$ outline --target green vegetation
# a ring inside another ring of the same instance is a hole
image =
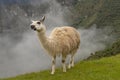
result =
[[[117,54],[120,53],[120,39],[119,39],[110,46],[101,51],[99,51],[95,52],[95,54],[90,56],[90,57],[87,58],[90,59],[98,59],[104,57],[112,56]]]
[[[65,73],[63,73],[61,69],[57,69],[56,73],[54,74],[56,75],[51,75],[49,71],[48,70],[40,72],[32,73],[19,76],[13,78],[3,79],[0,80],[118,80],[120,79],[119,74],[120,76],[120,55],[116,55],[116,56],[105,58],[103,58],[99,60],[98,60],[82,61],[76,64],[75,67],[69,70]]]

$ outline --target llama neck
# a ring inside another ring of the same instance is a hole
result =
[[[49,41],[48,37],[46,35],[46,30],[44,29],[43,31],[39,32],[38,31],[38,36],[40,41],[43,46],[47,45]]]
[[[55,55],[51,53],[54,53],[55,45],[56,44],[54,40],[52,39],[54,38],[47,37],[46,34],[46,28],[45,27],[41,30],[43,31],[38,31],[38,36],[41,43],[44,48],[48,51],[49,51],[50,55]]]
[[[47,37],[46,33],[46,29],[45,25],[41,25],[43,26],[40,32],[38,29],[38,36],[41,43],[43,47],[47,50],[51,50],[53,48],[50,46],[54,44],[54,40],[53,42],[52,38]]]
[[[41,32],[38,32],[39,39],[41,43],[45,50],[46,49],[48,52],[49,50],[50,55],[55,55],[50,53],[55,53],[54,52],[55,47],[54,44],[55,46],[55,41],[53,41],[53,39],[46,36],[46,35],[45,31]],[[53,52],[51,52],[51,51],[52,51]]]

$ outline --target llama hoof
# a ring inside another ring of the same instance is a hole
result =
[[[62,71],[65,73],[66,73],[66,71]]]
[[[72,64],[71,67],[74,67],[74,64]]]
[[[71,65],[68,65],[68,69],[72,68],[71,67]]]
[[[74,65],[70,66],[73,67],[74,67]]]
[[[66,72],[66,70],[63,70],[63,72]]]
[[[51,72],[52,76],[54,73],[55,72]]]

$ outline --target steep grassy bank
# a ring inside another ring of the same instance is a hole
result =
[[[76,63],[75,67],[69,70],[65,73],[62,72],[61,69],[57,69],[56,74],[54,75],[50,75],[50,72],[48,70],[40,72],[32,73],[19,76],[13,78],[3,79],[0,80],[118,80],[120,79],[119,75],[120,71],[120,55],[118,55],[111,57],[103,58],[99,60],[98,60],[82,61],[78,63]]]

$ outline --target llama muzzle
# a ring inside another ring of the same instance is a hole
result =
[[[36,31],[36,29],[34,25],[31,25],[31,29],[32,29]]]

